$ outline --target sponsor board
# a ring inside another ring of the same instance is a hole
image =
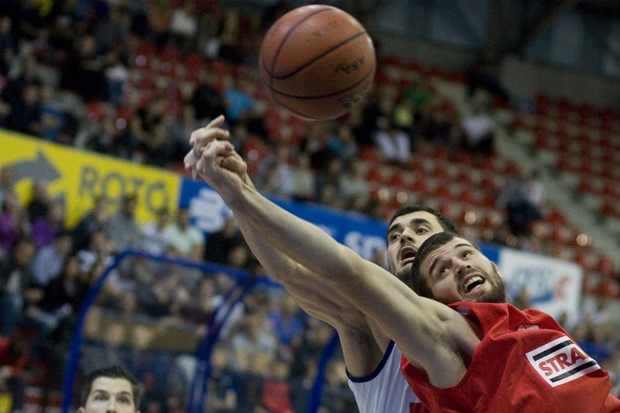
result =
[[[32,184],[39,179],[48,181],[51,194],[57,199],[64,201],[67,213],[67,227],[71,228],[92,208],[94,197],[104,195],[110,199],[112,211],[116,209],[123,195],[129,193],[137,195],[138,201],[135,218],[141,223],[154,219],[156,210],[164,206],[176,209],[181,178],[175,173],[92,153],[61,145],[50,143],[8,131],[0,131],[0,167],[11,166],[15,171],[15,189],[24,205],[30,200]]]

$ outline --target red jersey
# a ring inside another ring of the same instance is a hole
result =
[[[530,309],[522,311],[509,304],[477,303],[461,303],[449,305],[468,319],[481,338],[466,372],[460,383],[450,388],[438,389],[429,384],[426,379],[404,356],[401,360],[401,368],[414,392],[432,412],[461,413],[509,412],[520,413],[620,413],[620,401],[609,394],[611,385],[608,373],[601,369],[596,361],[584,353],[552,317],[538,310]]]

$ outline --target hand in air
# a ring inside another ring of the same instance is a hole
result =
[[[204,127],[193,131],[190,137],[190,142],[192,148],[185,157],[184,162],[186,170],[191,171],[192,175],[194,179],[201,178],[216,188],[224,180],[232,178],[228,172],[232,172],[246,184],[252,185],[247,172],[247,165],[228,140],[229,136],[229,132],[221,127],[224,122],[224,116],[220,115]]]

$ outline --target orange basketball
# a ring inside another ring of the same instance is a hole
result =
[[[308,120],[325,120],[339,117],[364,98],[372,85],[376,68],[376,58],[373,43],[363,26],[351,15],[335,7],[324,5],[309,5],[294,9],[283,15],[269,28],[262,41],[259,56],[259,68],[262,80],[267,88],[271,99],[295,116]]]

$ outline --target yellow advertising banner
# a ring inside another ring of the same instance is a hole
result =
[[[67,213],[67,227],[71,228],[92,208],[94,197],[105,196],[111,201],[111,207],[116,208],[125,194],[136,194],[138,201],[135,218],[141,223],[153,220],[157,210],[167,205],[172,212],[177,208],[181,179],[177,173],[133,163],[126,161],[40,140],[0,129],[0,168],[9,166],[15,169],[15,189],[24,205],[31,199],[32,184],[38,180],[46,180],[49,184],[50,191],[53,197],[64,199]]]

